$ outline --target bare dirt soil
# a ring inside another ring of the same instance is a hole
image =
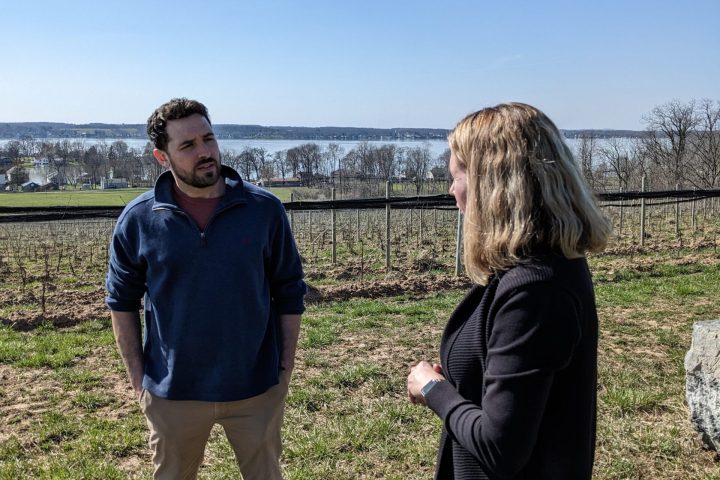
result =
[[[90,291],[80,291],[70,288],[56,288],[47,294],[45,300],[46,310],[42,312],[41,299],[33,292],[20,293],[9,291],[0,291],[0,309],[13,306],[18,307],[0,318],[0,323],[9,325],[14,329],[20,331],[27,331],[36,328],[41,324],[48,323],[58,327],[66,327],[75,325],[82,322],[104,317],[108,315],[108,310],[104,303],[105,293],[103,287],[97,287]]]
[[[45,296],[46,312],[42,311],[40,294],[37,286],[34,290],[23,293],[0,290],[0,307],[10,311],[0,317],[0,323],[10,325],[14,330],[21,331],[32,330],[43,324],[51,324],[57,327],[69,327],[83,322],[108,316],[108,310],[105,304],[105,291],[100,285],[88,290],[88,284],[80,291],[75,286],[65,287],[53,287]],[[441,275],[422,275],[411,272],[394,272],[379,280],[365,281],[355,280],[336,285],[313,286],[312,279],[308,280],[308,294],[305,299],[308,304],[334,301],[341,301],[353,298],[377,298],[409,294],[425,294],[429,292],[467,288],[471,285],[469,279],[445,274]],[[352,269],[337,268],[337,274],[346,278],[358,278],[352,274]]]
[[[470,280],[464,275],[457,277],[451,274],[427,274],[410,269],[405,271],[395,270],[379,278],[363,280],[357,265],[346,265],[319,271],[310,271],[308,275],[308,293],[305,300],[309,304],[348,300],[354,298],[380,298],[400,295],[425,294],[438,291],[465,289],[471,286]],[[85,282],[66,286],[50,285],[45,296],[45,312],[42,311],[39,287],[20,293],[10,290],[0,290],[0,309],[5,309],[6,313],[0,317],[0,323],[8,325],[19,331],[27,331],[48,323],[58,327],[69,327],[85,321],[109,316],[104,302],[105,292],[102,286]],[[686,253],[676,256],[660,255],[656,256],[640,255],[644,251],[637,250],[637,256],[625,249],[622,257],[612,258],[614,252],[607,253],[593,261],[592,271],[599,282],[612,281],[617,272],[648,272],[659,266],[710,265],[720,264],[720,256],[711,252],[695,253]],[[343,282],[330,285],[319,285],[315,283],[328,278]]]

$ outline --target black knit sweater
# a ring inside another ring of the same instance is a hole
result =
[[[436,470],[436,479],[474,480],[485,479],[583,480],[591,478],[595,446],[598,324],[591,276],[585,258],[569,260],[559,256],[546,256],[525,263],[491,278],[487,287],[474,287],[451,315],[441,342],[441,360],[447,380],[438,384],[427,394],[426,403],[444,422]]]

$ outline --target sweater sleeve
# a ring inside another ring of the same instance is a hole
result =
[[[524,467],[533,452],[555,374],[569,364],[580,338],[579,307],[575,296],[568,291],[553,289],[548,283],[535,283],[512,291],[500,302],[488,343],[486,370],[484,374],[485,392],[480,405],[463,398],[449,382],[443,382],[431,390],[426,397],[426,404],[441,417],[449,434],[475,457],[490,471],[501,478],[514,476]]]
[[[118,221],[110,245],[110,256],[106,284],[107,295],[106,303],[111,310],[118,311],[138,311],[141,307],[141,300],[146,290],[146,266],[144,261],[140,256],[137,235],[129,234],[127,222],[124,214]]]
[[[279,314],[300,314],[304,312],[304,305],[303,301],[306,290],[306,286],[300,258],[288,220],[283,207],[279,206],[281,211],[274,230],[270,260],[269,278],[271,293]]]

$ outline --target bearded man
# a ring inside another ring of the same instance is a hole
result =
[[[169,170],[159,176],[154,188],[130,202],[119,217],[111,240],[106,302],[110,309],[114,334],[132,386],[149,425],[155,479],[196,479],[211,429],[216,424],[223,426],[245,480],[282,478],[280,462],[283,409],[293,367],[306,287],[299,256],[282,204],[275,196],[241,179],[237,172],[221,164],[219,147],[205,106],[194,100],[177,97],[157,108],[146,122],[156,161]],[[144,309],[144,332],[140,315]]]

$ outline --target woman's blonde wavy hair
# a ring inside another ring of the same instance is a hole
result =
[[[458,165],[467,171],[467,199],[464,223],[464,259],[468,274],[475,283],[485,285],[490,275],[509,268],[541,252],[556,252],[568,258],[582,257],[586,252],[601,251],[606,244],[611,228],[596,202],[559,130],[547,116],[534,107],[520,103],[507,103],[475,112],[462,119],[449,135],[449,145]]]

